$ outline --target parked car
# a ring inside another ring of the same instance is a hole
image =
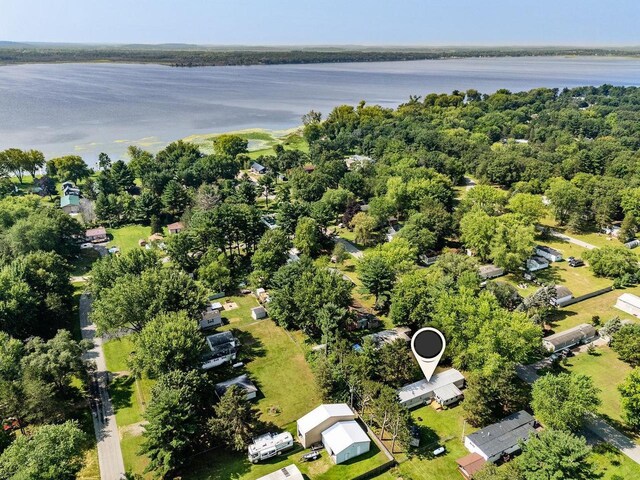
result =
[[[570,266],[576,268],[584,265],[584,261],[580,259],[572,258],[568,260],[569,267]]]
[[[436,455],[436,457],[445,453],[446,452],[446,448],[443,446],[437,448],[432,452],[435,457]]]

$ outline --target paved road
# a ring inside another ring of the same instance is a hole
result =
[[[108,381],[108,373],[102,346],[102,339],[96,336],[96,326],[89,321],[89,313],[91,305],[91,299],[89,295],[83,293],[80,298],[79,310],[82,335],[83,339],[88,339],[94,342],[94,347],[84,355],[84,359],[94,361],[96,366],[92,388],[92,393],[95,400],[91,402],[94,426],[97,442],[101,480],[120,480],[124,477],[125,469],[120,444],[119,433],[113,408],[107,389]]]
[[[357,259],[361,259],[364,255],[362,251],[357,248],[357,247],[347,240],[343,238],[339,237],[334,237],[334,242],[340,243],[345,247],[345,251],[350,254]]]
[[[596,246],[575,238],[569,236],[555,230],[549,228],[549,233],[557,238],[577,245],[587,249],[592,250],[597,248]],[[538,231],[545,227],[537,226]]]
[[[588,420],[586,425],[589,430],[607,442],[615,446],[624,454],[637,463],[640,464],[640,445],[636,444],[633,440],[614,428],[600,417],[595,416]]]

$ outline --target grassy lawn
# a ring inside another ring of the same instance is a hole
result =
[[[146,404],[151,396],[151,391],[154,381],[146,378],[136,379],[128,373],[127,359],[134,346],[128,337],[107,341],[103,346],[108,370],[113,373],[119,372],[113,379],[110,385],[110,392],[116,416],[117,424],[121,430],[129,425],[143,421],[142,415]]]
[[[596,355],[582,354],[571,357],[567,359],[567,364],[562,366],[569,371],[587,375],[593,378],[594,382],[601,390],[600,397],[602,404],[599,409],[600,413],[617,422],[622,422],[621,396],[616,387],[622,383],[627,375],[632,369],[628,364],[618,359],[616,353],[608,347],[604,346],[598,347]]]
[[[617,299],[624,291],[638,295],[640,294],[640,287],[634,287],[621,290],[614,290],[604,294],[569,306],[558,310],[553,316],[550,322],[551,328],[556,332],[563,331],[582,323],[591,323],[593,316],[599,316],[602,324],[615,317],[637,321],[638,319],[614,307]]]
[[[85,250],[81,250],[78,258],[73,261],[72,264],[73,270],[71,274],[73,276],[83,276],[88,274],[91,269],[93,264],[96,260],[100,258],[99,254],[96,250],[92,249],[87,249]]]
[[[107,245],[108,248],[116,246],[124,253],[130,250],[140,248],[137,242],[141,239],[146,239],[151,235],[151,231],[150,227],[137,225],[131,225],[112,229],[111,228],[107,229],[107,233],[112,236],[112,240]]]
[[[226,132],[227,133],[237,135],[248,140],[249,157],[254,159],[262,155],[274,155],[273,145],[280,144],[289,149],[298,149],[308,154],[309,146],[298,129],[294,129],[283,131],[274,131],[259,129],[247,129],[245,130]],[[207,154],[214,154],[213,141],[218,134],[212,133],[210,134],[198,134],[187,137],[184,140],[198,145],[201,151]]]
[[[617,478],[628,479],[640,478],[640,466],[632,460],[614,448],[610,448],[606,445],[599,445],[594,447],[594,450],[589,459],[596,467],[596,471],[601,475],[600,480],[613,480]]]
[[[420,447],[408,455],[400,454],[396,455],[399,465],[394,471],[409,478],[422,479],[441,479],[458,478],[456,459],[468,454],[462,442],[463,433],[468,434],[476,430],[464,423],[461,405],[447,410],[437,411],[430,406],[425,406],[418,409],[413,410],[411,414],[415,422],[421,429],[421,440]],[[431,457],[429,453],[438,446],[446,446],[446,454],[435,458]],[[395,474],[389,473],[379,478],[389,479],[395,478]]]
[[[83,467],[78,473],[76,477],[77,480],[100,480],[100,472],[99,467],[97,447],[95,447],[86,451],[83,462]],[[94,434],[91,431],[90,434]]]
[[[183,477],[192,480],[216,480],[220,479],[239,480],[254,480],[291,464],[295,463],[303,474],[314,480],[346,480],[366,472],[386,462],[386,458],[377,447],[374,442],[371,442],[371,450],[367,453],[353,459],[343,464],[335,466],[324,450],[320,459],[309,463],[300,462],[300,456],[310,450],[303,450],[299,444],[285,454],[255,465],[250,463],[243,452],[235,454],[223,451],[214,451],[201,456],[195,461],[192,469]],[[297,426],[293,423],[286,427],[293,435]]]

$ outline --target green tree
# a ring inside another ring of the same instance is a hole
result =
[[[596,276],[611,278],[621,278],[634,275],[638,272],[638,263],[636,255],[627,248],[620,246],[606,246],[604,247],[591,250],[584,253],[584,258],[589,262],[589,266]]]
[[[75,183],[90,176],[91,170],[80,156],[73,155],[69,155],[52,159],[47,162],[47,171],[48,175],[57,177],[60,181],[71,181]]]
[[[348,258],[348,254],[344,245],[342,242],[337,242],[334,247],[332,254],[332,259],[334,259],[336,264],[342,265],[347,258]]]
[[[546,215],[546,208],[540,196],[527,193],[517,193],[510,198],[507,205],[508,209],[520,219],[524,225],[528,225],[535,224]]]
[[[489,259],[491,252],[491,243],[495,233],[496,227],[496,221],[495,217],[490,216],[484,211],[479,208],[474,208],[462,217],[460,224],[461,239],[465,246],[473,251],[481,260],[485,261]]]
[[[147,269],[140,275],[126,275],[117,279],[111,288],[101,293],[100,297],[93,303],[91,317],[101,332],[112,332],[121,329],[129,329],[135,332],[141,331],[144,325],[161,313],[167,313],[185,310],[192,318],[196,318],[204,309],[205,304],[203,291],[188,275],[174,268]]]
[[[295,231],[293,243],[296,248],[300,250],[301,253],[311,256],[317,254],[321,246],[321,236],[318,224],[315,219],[307,217],[301,217],[298,221]]]
[[[378,236],[376,232],[377,228],[377,221],[371,216],[364,212],[358,212],[352,219],[350,224],[355,234],[355,242],[364,246],[369,246],[376,242]]]
[[[252,279],[255,284],[266,286],[270,284],[271,279],[277,270],[287,262],[288,256],[288,252],[291,247],[291,241],[286,233],[281,229],[277,228],[266,231],[260,240],[251,260],[253,270]]]
[[[190,197],[188,191],[178,182],[172,179],[166,186],[162,195],[162,201],[165,211],[173,218],[178,218],[186,209],[190,202]]]
[[[258,184],[261,189],[263,195],[265,199],[266,208],[269,209],[269,197],[275,193],[276,179],[271,173],[267,173],[267,174],[260,176],[258,180]]]
[[[534,237],[535,230],[533,225],[525,225],[516,217],[507,214],[498,218],[496,223],[495,232],[491,240],[491,256],[495,265],[501,267],[510,272],[517,272],[520,268],[524,266],[526,259],[530,256],[535,244]]]
[[[174,371],[164,376],[153,386],[151,399],[144,413],[144,417],[147,422],[143,435],[143,440],[139,453],[147,456],[151,460],[145,471],[153,472],[161,478],[166,478],[184,465],[202,441],[206,432],[206,419],[210,415],[209,408],[213,393],[208,382],[201,372],[197,371],[184,372]]]
[[[375,296],[376,304],[384,308],[386,307],[390,299],[390,294],[393,288],[396,277],[396,271],[383,256],[370,254],[365,256],[358,264],[358,268],[360,279],[367,291]]]
[[[102,257],[93,264],[91,272],[90,285],[91,293],[97,298],[101,297],[102,292],[111,288],[119,278],[129,275],[137,276],[142,274],[145,270],[160,267],[160,262],[155,252],[144,249],[135,249],[127,252],[121,255],[110,255]]]
[[[98,168],[103,171],[108,169],[111,168],[112,162],[108,154],[101,152],[98,156]]]
[[[351,303],[351,294],[352,284],[344,279],[339,275],[317,266],[307,257],[302,257],[299,261],[288,264],[280,268],[273,278],[271,294],[270,311],[270,316],[282,326],[288,328],[300,328],[312,336],[317,337],[321,332],[316,317],[318,310],[328,303],[332,303],[339,308],[347,308]]]
[[[128,191],[132,186],[133,188],[135,178],[133,173],[127,164],[121,160],[117,160],[111,167],[110,174],[113,181],[120,191]]]
[[[576,431],[583,425],[586,415],[590,413],[595,413],[600,404],[599,395],[600,391],[593,383],[591,377],[579,374],[562,373],[557,375],[547,375],[540,378],[533,384],[531,405],[535,415],[546,427],[551,429]]]
[[[528,387],[517,377],[514,364],[506,363],[488,373],[483,371],[472,372],[467,378],[467,387],[465,391],[465,400],[463,407],[466,420],[473,426],[480,427],[496,422],[509,415],[527,407],[530,399]]]
[[[233,281],[232,272],[230,268],[228,259],[222,254],[221,254],[215,259],[202,264],[198,269],[198,278],[202,283],[215,292],[224,292],[229,290],[232,286]]]
[[[620,359],[635,367],[640,365],[640,325],[636,324],[625,324],[616,332],[612,336],[610,346],[617,354]]]
[[[72,334],[67,330],[60,330],[52,339],[45,341],[38,337],[31,338],[25,345],[25,355],[22,360],[22,368],[30,375],[54,386],[57,390],[62,392],[70,387],[73,377],[80,374],[85,368],[81,357],[92,345],[91,341],[83,340],[79,342],[73,339]]]
[[[215,412],[215,416],[209,420],[208,425],[213,436],[221,441],[225,446],[234,451],[243,451],[256,431],[256,419],[258,415],[257,409],[253,408],[246,398],[246,393],[239,386],[233,385],[224,393],[219,402],[214,408]]]
[[[560,225],[564,225],[573,219],[579,218],[585,211],[587,199],[585,193],[578,187],[571,182],[560,178],[550,180],[549,189],[544,193],[550,201],[556,219]]]
[[[631,213],[627,213],[624,218],[619,232],[619,238],[623,243],[635,239],[638,232],[639,226],[636,217]]]
[[[436,246],[437,241],[437,237],[430,229],[432,225],[431,219],[425,213],[416,213],[409,218],[409,219],[400,230],[398,234],[398,238],[405,238],[416,250],[419,254],[427,252]]]
[[[198,368],[202,362],[202,356],[206,350],[206,344],[204,338],[200,332],[198,322],[187,315],[184,311],[162,314],[149,321],[133,338],[135,349],[131,362],[132,370],[139,375],[146,373],[152,376],[158,376],[174,370],[180,370],[187,371]]]
[[[216,137],[213,142],[216,153],[223,155],[227,155],[234,158],[240,154],[247,153],[248,140],[238,135],[230,134],[223,134]]]
[[[618,389],[622,398],[622,408],[624,413],[624,417],[628,425],[637,430],[640,429],[640,368],[636,368],[628,374],[623,383],[618,386]]]
[[[31,480],[74,480],[83,465],[83,454],[86,442],[86,436],[79,427],[77,422],[69,421],[59,425],[48,425],[37,428],[32,436],[19,436],[0,456],[0,478]]]
[[[549,429],[532,436],[522,446],[522,454],[517,460],[517,468],[523,480],[557,479],[570,480],[591,480],[600,478],[589,459],[591,449],[587,444],[585,439],[570,433]]]

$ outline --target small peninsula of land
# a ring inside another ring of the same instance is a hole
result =
[[[267,47],[251,46],[209,46],[182,44],[170,44],[148,45],[141,44],[117,45],[56,44],[52,43],[0,42],[0,65],[34,63],[81,63],[90,62],[147,63],[181,67],[296,64],[362,62],[399,61],[475,57],[580,55],[585,56],[640,56],[640,47],[446,47],[374,47],[352,46]]]

